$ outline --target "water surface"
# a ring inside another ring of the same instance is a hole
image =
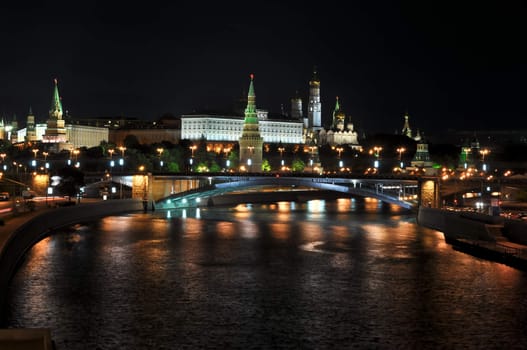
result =
[[[50,327],[58,349],[174,349],[178,348],[245,349],[297,348],[310,349],[400,349],[415,348],[478,349],[527,348],[527,279],[525,273],[501,264],[482,260],[454,250],[446,244],[441,233],[416,225],[414,215],[398,207],[369,199],[358,200],[341,199],[333,201],[285,202],[266,205],[241,205],[231,208],[211,208],[113,216],[59,232],[35,245],[14,278],[9,291],[9,322],[11,327]]]

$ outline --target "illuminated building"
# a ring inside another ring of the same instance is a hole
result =
[[[347,119],[345,114],[341,108],[338,96],[337,95],[335,108],[333,112],[333,119],[331,128],[327,130],[323,129],[319,132],[319,145],[328,144],[332,146],[337,145],[347,145],[353,149],[360,151],[362,148],[358,141],[358,134],[355,130],[349,116]]]

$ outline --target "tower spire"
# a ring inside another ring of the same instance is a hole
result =
[[[250,74],[250,83],[249,88],[247,105],[245,111],[245,123],[257,123],[256,103],[255,102],[256,98],[255,93],[253,79],[254,81],[254,74]]]
[[[244,167],[249,172],[262,172],[262,157],[263,139],[260,134],[258,124],[258,119],[255,100],[256,98],[254,90],[254,75],[250,74],[250,83],[246,108],[243,128],[241,137],[239,139],[239,143],[240,165]]]
[[[54,80],[54,91],[52,97],[51,107],[49,113],[50,118],[58,119],[62,119],[63,112],[61,100],[58,87],[58,82],[56,78]]]
[[[54,80],[54,88],[52,97],[51,106],[49,113],[49,117],[45,133],[43,136],[43,142],[54,143],[61,143],[66,142],[66,135],[65,122],[62,118],[63,114],[63,110],[60,96],[58,88],[58,82],[56,78]]]
[[[407,111],[406,110],[404,117],[404,123],[402,131],[402,134],[410,138],[412,137],[412,134],[411,129],[409,123],[409,116]]]

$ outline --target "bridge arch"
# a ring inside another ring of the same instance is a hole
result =
[[[307,188],[323,191],[328,191],[346,194],[350,196],[371,197],[409,209],[414,209],[417,205],[417,198],[418,184],[416,180],[386,179],[367,179],[333,178],[294,176],[221,176],[215,177],[207,176],[207,181],[201,187],[178,193],[173,193],[155,200],[157,207],[164,209],[171,209],[183,207],[204,206],[214,203],[214,198],[231,194],[237,192],[265,186],[288,187],[292,189]],[[276,200],[280,200],[280,192],[276,192]]]

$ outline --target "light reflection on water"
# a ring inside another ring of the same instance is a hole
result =
[[[372,199],[358,200],[341,199],[334,201],[310,201],[306,203],[279,202],[275,204],[178,210],[110,217],[48,237],[33,248],[10,286],[10,324],[14,327],[50,327],[58,349],[113,348],[143,349],[162,348],[305,348],[309,349],[350,348],[521,348],[527,346],[527,280],[524,273],[503,265],[482,260],[453,250],[445,244],[442,233],[416,226],[413,214]]]

